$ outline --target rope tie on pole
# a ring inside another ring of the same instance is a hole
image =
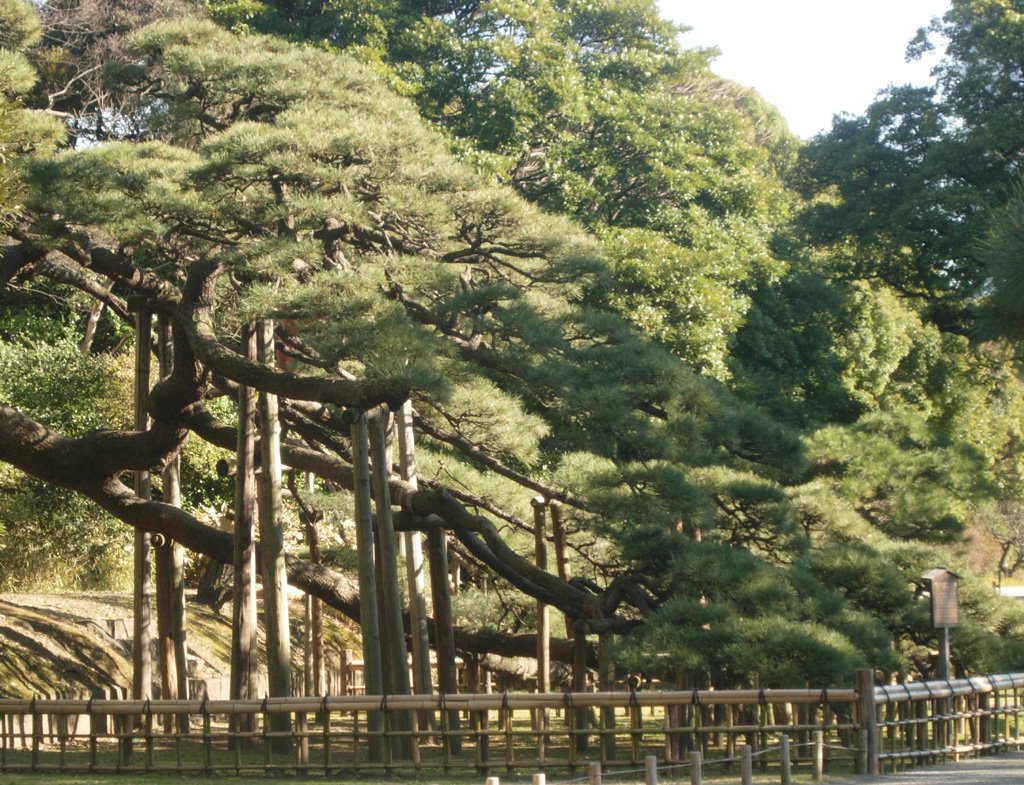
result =
[[[691,701],[691,705],[699,707],[702,705],[700,698],[699,691],[696,687],[692,690]]]

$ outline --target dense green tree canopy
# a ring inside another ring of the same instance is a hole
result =
[[[184,511],[135,498],[121,480],[133,468],[157,468],[199,438],[232,450],[231,407],[214,400],[244,383],[282,396],[286,463],[321,477],[320,503],[344,516],[352,475],[341,411],[414,400],[423,451],[421,491],[392,480],[404,526],[445,525],[473,570],[563,611],[595,631],[630,637],[621,657],[635,667],[690,670],[723,685],[849,682],[854,668],[868,663],[889,672],[927,672],[928,619],[918,576],[937,562],[959,568],[948,548],[977,517],[1023,491],[1018,463],[1020,386],[991,353],[975,352],[960,334],[976,280],[973,213],[989,202],[967,199],[938,166],[957,137],[931,92],[894,90],[863,118],[849,118],[803,152],[803,170],[793,171],[797,145],[775,112],[752,93],[714,77],[707,52],[686,50],[648,2],[350,3],[211,3],[213,20],[162,21],[135,31],[103,73],[105,104],[80,97],[65,109],[71,139],[55,152],[41,141],[20,149],[23,205],[2,260],[4,307],[22,296],[25,319],[70,319],[41,299],[44,291],[106,305],[101,338],[72,368],[117,367],[121,323],[143,304],[173,320],[176,366],[150,393],[151,432],[123,430],[126,418],[84,422],[70,415],[101,410],[118,391],[97,390],[92,403],[46,408],[46,386],[0,383],[0,459],[42,482],[74,490],[120,521],[170,535],[200,553],[222,557],[231,542],[207,523],[196,499]],[[527,561],[529,501],[537,493],[563,504],[578,582],[567,583]],[[971,644],[956,652],[962,669],[1016,662],[1015,610],[993,612],[983,592],[971,588]],[[286,370],[255,366],[238,351],[244,323],[273,316]],[[291,563],[295,583],[351,613],[354,595],[343,577]],[[34,351],[67,358],[66,333],[51,329],[43,345],[2,332],[0,363],[25,363]],[[26,101],[53,114],[54,59],[80,50],[78,38],[35,58],[43,79]],[[519,631],[522,599],[495,609],[482,599],[492,624]]]

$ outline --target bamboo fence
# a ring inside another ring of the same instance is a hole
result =
[[[1024,744],[1024,724],[1021,720],[1024,674],[1001,674],[942,681],[910,682],[876,687],[874,691],[878,743],[877,756],[880,763],[894,771],[907,767],[1018,747]]]
[[[255,700],[121,700],[76,698],[0,700],[0,771],[237,773],[284,772],[300,774],[473,772],[487,777],[490,773],[563,769],[575,772],[598,762],[605,771],[637,768],[652,756],[669,765],[687,766],[696,753],[706,762],[739,760],[746,747],[767,767],[767,753],[784,737],[793,742],[794,766],[812,766],[810,749],[817,744],[825,753],[824,767],[836,762],[869,773],[1023,746],[1024,674],[1004,674],[949,680],[875,686],[871,670],[858,674],[859,689],[720,690],[580,692],[298,697]],[[286,718],[288,730],[279,730],[273,718]],[[179,722],[163,724],[166,715],[176,716]]]
[[[232,701],[107,700],[103,699],[0,700],[0,771],[41,771],[229,773],[286,771],[299,774],[353,772],[476,772],[561,769],[575,771],[599,760],[605,769],[639,767],[649,755],[683,766],[697,750],[706,758],[736,758],[744,746],[765,750],[785,734],[794,739],[810,739],[817,730],[837,746],[855,739],[854,690],[792,690],[511,693],[440,695],[339,696]],[[276,731],[272,716],[288,716],[291,731]],[[172,723],[168,732],[161,721],[166,714],[188,719],[188,723]],[[370,741],[375,735],[383,755],[372,757]],[[447,719],[455,712],[465,719],[456,730]],[[426,713],[433,727],[419,728],[417,719]],[[242,717],[254,718],[253,730],[243,730]],[[282,738],[292,750],[281,754]]]

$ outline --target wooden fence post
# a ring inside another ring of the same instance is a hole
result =
[[[814,731],[813,746],[813,782],[818,785],[823,782],[824,742],[824,733],[820,730]]]
[[[780,751],[781,785],[791,785],[792,781],[791,760],[791,752],[790,739],[788,734],[781,734],[780,739]]]
[[[857,705],[857,721],[861,731],[861,737],[866,757],[864,774],[879,775],[879,762],[877,710],[874,687],[874,669],[858,669],[856,679]]]
[[[658,785],[657,760],[657,756],[645,756],[645,785]]]
[[[692,751],[691,756],[691,785],[702,785],[703,780],[703,776],[702,767],[703,769],[702,754],[700,749]]]

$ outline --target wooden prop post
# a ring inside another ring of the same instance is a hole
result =
[[[382,656],[374,560],[371,480],[369,462],[368,430],[366,418],[360,413],[352,413],[351,438],[354,476],[354,496],[359,585],[360,622],[362,630],[362,649],[364,665],[364,682],[366,694],[383,695]],[[384,762],[384,739],[379,734],[384,730],[383,715],[379,710],[367,711],[367,729],[370,734],[368,742],[370,761]]]
[[[425,598],[424,563],[421,534],[417,531],[406,531],[404,535],[408,592],[408,607],[411,634],[413,669],[413,689],[416,694],[430,695],[432,691],[432,681],[430,661],[429,632]],[[418,487],[415,453],[412,404],[408,399],[396,414],[396,427],[399,452],[399,462],[402,479],[414,488]],[[419,716],[419,729],[426,730],[433,726],[433,712],[421,712]]]
[[[552,533],[555,549],[557,572],[560,579],[567,582],[571,579],[571,568],[568,557],[568,548],[567,535],[562,514],[562,504],[556,500],[551,500],[548,504],[550,510],[552,529]],[[569,614],[565,614],[565,627],[567,637],[573,628],[574,621]]]
[[[587,658],[586,623],[581,620],[575,623],[573,627],[573,637],[572,690],[577,693],[587,692]],[[575,717],[574,721],[576,729],[580,731],[586,729],[590,712],[585,707],[575,708]],[[575,739],[576,751],[582,753],[587,751],[589,744],[589,737],[585,734],[579,734]]]
[[[456,666],[456,656],[448,566],[446,534],[444,529],[434,525],[428,532],[428,554],[430,569],[430,578],[435,626],[435,648],[437,656],[438,688],[441,695],[455,695],[458,691],[458,680]],[[460,729],[459,711],[447,710],[442,717],[442,727],[446,724],[449,731]],[[461,736],[450,736],[450,749],[453,754],[461,753]]]
[[[389,488],[390,464],[386,457],[387,410],[382,409],[368,422],[370,452],[376,513],[376,532],[381,558],[379,569],[383,582],[384,605],[382,619],[388,630],[388,645],[385,656],[391,675],[391,692],[396,695],[409,695],[410,691],[407,652],[402,614],[402,603],[398,569],[397,541],[392,518],[392,508]],[[408,712],[392,712],[392,729],[404,734],[411,730],[411,718]],[[409,736],[394,736],[393,745],[395,755],[405,760],[412,756]]]
[[[548,605],[538,600],[536,607],[537,611],[537,692],[546,693],[551,692],[550,671],[550,617]],[[541,495],[531,500],[534,516],[535,552],[535,563],[539,570],[547,570],[546,521],[545,517],[546,501]],[[548,729],[548,717],[546,709],[539,709],[536,718],[537,731],[542,731]]]
[[[260,429],[260,480],[258,484],[259,518],[263,574],[264,615],[269,693],[271,697],[289,697],[291,693],[290,633],[281,492],[280,432],[277,396],[260,390],[257,403]],[[257,327],[257,358],[260,363],[271,365],[275,364],[274,327],[272,320],[261,320]],[[276,752],[286,753],[291,751],[291,718],[287,712],[271,713],[271,730],[275,734],[272,747]]]
[[[255,439],[256,393],[251,387],[240,385],[238,391],[238,418],[234,510],[232,637],[230,682],[230,697],[237,700],[256,698],[255,676],[257,647],[256,566],[255,534],[256,524]],[[255,363],[257,357],[255,326],[250,323],[243,328],[242,341],[247,359]],[[249,733],[255,730],[255,715],[240,714],[236,721],[238,730]]]
[[[324,680],[323,659],[323,633],[321,600],[307,592],[304,596],[303,633],[303,695],[310,696],[326,695]],[[298,491],[296,472],[291,469],[288,474],[288,487],[298,508],[299,518],[304,530],[308,551],[309,564],[317,565],[322,562],[320,547],[319,531],[316,525],[323,515],[307,502],[305,496]],[[311,473],[305,473],[306,494],[312,494],[315,489],[315,476]]]
[[[134,537],[133,661],[133,694],[136,699],[144,700],[152,697],[151,618],[152,593],[151,540],[150,534],[136,529]],[[143,308],[136,313],[135,330],[135,374],[134,407],[135,427],[137,431],[146,431],[149,427],[147,408],[150,385],[151,368],[152,324],[151,314]],[[144,499],[151,499],[151,479],[148,471],[138,469],[134,474],[134,490],[136,495]],[[125,740],[124,751],[126,759],[131,759],[131,738]],[[137,717],[130,724],[138,722]]]
[[[599,690],[610,693],[614,689],[615,675],[615,670],[610,651],[612,640],[612,633],[604,632],[599,635],[598,649],[599,671]],[[615,733],[605,734],[601,736],[600,742],[603,759],[612,761],[616,759]],[[616,725],[615,706],[603,706],[599,708],[601,719],[601,727],[603,731],[615,730]]]
[[[168,539],[156,546],[157,609],[161,683],[161,697],[165,699],[187,698],[186,625],[185,611],[184,550],[180,544]],[[161,379],[169,376],[173,369],[173,346],[170,319],[162,313],[158,318],[158,337],[160,372]],[[162,475],[162,501],[177,507],[181,507],[180,459],[176,457],[167,466]],[[174,715],[164,715],[164,730],[170,733],[174,728]],[[187,716],[181,715],[178,719],[178,731],[188,733]]]

